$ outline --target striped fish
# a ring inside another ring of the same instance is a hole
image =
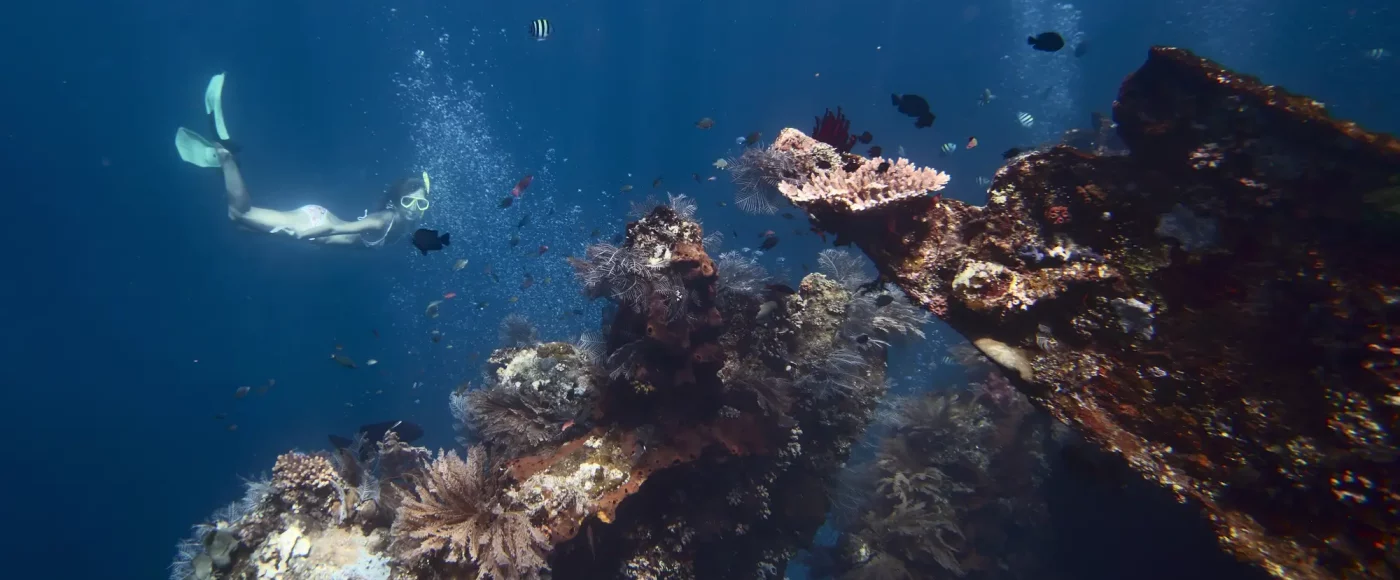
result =
[[[950,154],[957,149],[957,144],[950,142],[941,145],[941,152],[945,155]]]
[[[1030,114],[1026,112],[1019,112],[1017,115],[1017,120],[1020,125],[1026,128],[1032,127],[1034,123],[1034,117]]]
[[[977,184],[982,187],[987,187],[991,184],[991,180],[984,176],[979,176],[975,179]]]
[[[530,26],[530,35],[538,41],[544,41],[552,34],[552,26],[548,20],[544,19],[535,19]]]
[[[1384,48],[1378,48],[1367,51],[1365,54],[1366,57],[1373,60],[1382,60],[1391,56],[1391,52]]]

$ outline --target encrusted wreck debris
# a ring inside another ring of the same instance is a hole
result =
[[[984,207],[931,196],[947,179],[906,164],[839,153],[791,128],[781,134],[768,151],[797,158],[803,170],[777,187],[825,230],[858,247],[876,262],[880,273],[967,337],[1053,415],[1205,511],[1225,548],[1281,578],[1391,578],[1400,576],[1400,487],[1392,429],[1400,409],[1400,228],[1369,193],[1395,187],[1400,174],[1400,142],[1328,117],[1321,104],[1230,71],[1181,49],[1153,48],[1146,63],[1123,83],[1113,114],[1128,155],[1098,155],[1065,145],[1018,156],[996,174]]]
[[[853,252],[829,249],[821,256],[822,272],[808,275],[796,289],[770,279],[756,261],[737,252],[711,257],[691,200],[676,196],[630,223],[623,245],[596,244],[572,262],[587,293],[619,304],[604,339],[541,343],[522,319],[504,321],[501,347],[488,360],[485,384],[458,390],[449,401],[469,449],[436,453],[399,443],[396,435],[335,452],[280,456],[271,481],[249,483],[249,497],[197,528],[172,567],[172,578],[543,578],[781,578],[789,558],[809,544],[829,512],[828,490],[885,393],[885,348],[900,336],[919,335],[928,316],[889,285],[865,285],[864,259]]]

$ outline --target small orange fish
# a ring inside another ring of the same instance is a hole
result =
[[[968,140],[965,148],[970,150],[975,148],[979,145],[976,137],[972,135]]]
[[[444,300],[445,299],[449,300],[454,298],[458,295],[454,292],[448,292],[443,295]]]
[[[570,428],[575,424],[574,420],[568,420],[562,425],[561,429],[561,433],[566,431]]]

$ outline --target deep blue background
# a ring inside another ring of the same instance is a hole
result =
[[[757,130],[770,139],[784,125],[810,130],[813,116],[838,105],[891,154],[901,144],[915,160],[948,169],[955,179],[950,195],[977,200],[973,176],[990,174],[1016,139],[1011,116],[1027,87],[1007,86],[1007,59],[1072,58],[1026,51],[1014,10],[1032,0],[941,3],[898,0],[869,5],[828,0],[635,2],[369,3],[355,1],[95,2],[60,0],[6,6],[0,27],[0,164],[8,213],[0,229],[7,256],[0,282],[0,432],[8,450],[0,504],[6,577],[153,577],[161,574],[188,525],[239,494],[238,476],[268,470],[279,451],[323,446],[324,435],[385,418],[410,417],[429,427],[429,445],[451,442],[444,392],[477,372],[465,353],[490,349],[498,319],[511,309],[553,319],[561,302],[505,302],[502,288],[424,276],[420,258],[403,245],[378,252],[340,251],[239,232],[228,223],[217,173],[180,163],[170,144],[175,126],[204,129],[200,96],[210,74],[230,71],[225,106],[246,153],[244,169],[259,202],[279,208],[316,201],[346,216],[375,201],[387,182],[420,169],[411,142],[422,112],[405,105],[400,85],[416,50],[433,52],[437,68],[473,80],[497,147],[512,158],[507,182],[466,177],[454,195],[498,199],[517,175],[545,168],[544,147],[558,152],[531,194],[582,207],[581,224],[616,231],[629,199],[644,197],[653,178],[698,198],[708,227],[739,232],[738,248],[767,228],[779,231],[789,271],[814,258],[816,240],[787,233],[806,224],[742,215],[716,202],[731,198],[726,180],[696,185],[688,176],[714,174],[709,162],[734,153],[733,138]],[[1182,2],[1139,8],[1106,1],[1079,4],[1081,30],[1092,43],[1072,90],[1083,113],[1109,108],[1118,84],[1155,42],[1184,46],[1325,101],[1339,114],[1384,131],[1399,127],[1397,62],[1363,59],[1369,48],[1400,50],[1400,15],[1382,0],[1343,2]],[[459,321],[461,349],[414,358],[425,346],[421,305],[445,289],[493,298],[492,306]],[[454,252],[519,270],[504,245],[516,215],[475,211],[437,218],[456,227]],[[940,117],[934,129],[919,133],[887,104],[890,92],[924,94]],[[349,371],[326,361],[335,343],[357,353],[388,352],[380,369]],[[983,148],[940,160],[937,145],[978,135]],[[527,21],[549,17],[558,33],[546,43],[533,42],[524,34]],[[269,394],[234,401],[234,388],[273,378],[278,384]],[[985,111],[973,102],[984,86],[1002,97]],[[541,259],[558,259],[587,241],[580,236]],[[704,115],[719,121],[709,132],[692,127]],[[574,296],[561,277],[550,296]],[[637,186],[632,195],[615,194],[624,182]]]

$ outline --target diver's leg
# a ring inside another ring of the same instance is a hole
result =
[[[240,215],[248,212],[251,207],[251,201],[236,161],[231,153],[220,144],[217,151],[223,173],[227,197],[227,201],[230,213]]]

